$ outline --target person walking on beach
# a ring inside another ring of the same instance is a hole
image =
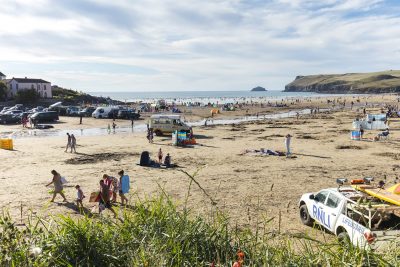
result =
[[[125,175],[123,170],[121,170],[118,174],[120,177],[120,182],[119,193],[121,200],[121,204],[123,205],[125,204],[123,203],[128,204],[128,200],[126,196],[124,195],[129,193],[130,185],[130,177],[127,175]]]
[[[105,184],[104,180],[100,180],[100,191],[99,210],[100,215],[101,213],[104,209],[108,209],[114,214],[114,218],[118,217],[117,216],[117,215],[113,208],[112,207],[110,200],[110,196],[109,191],[110,189],[108,185],[106,184]]]
[[[113,131],[114,135],[115,134],[116,126],[115,122],[113,121],[112,125]]]
[[[75,154],[76,152],[76,139],[74,135],[75,134],[71,134],[71,142],[70,147],[71,145],[71,152],[70,150],[71,154],[73,150]]]
[[[47,187],[52,184],[54,184],[53,198],[52,198],[50,202],[54,202],[54,200],[57,194],[59,194],[63,197],[63,201],[66,202],[67,202],[67,200],[63,192],[63,186],[61,176],[57,171],[53,170],[51,172],[53,175],[52,181],[45,186]]]
[[[149,128],[147,134],[147,138],[149,142],[149,143],[153,143],[153,129],[151,128]]]
[[[82,190],[79,185],[76,185],[75,187],[77,191],[77,207],[80,212],[84,207],[83,206],[83,198],[85,198],[85,195],[84,195]]]
[[[292,136],[289,134],[287,134],[285,138],[285,140],[286,152],[287,150],[286,155],[287,158],[290,157],[291,153],[290,147],[291,139]]]
[[[163,153],[161,147],[158,152],[158,158],[159,164],[162,164]]]
[[[71,148],[71,152],[72,152],[71,143],[71,136],[68,132],[67,134],[68,138],[67,139],[67,143],[66,147],[65,152],[67,152],[68,148]]]

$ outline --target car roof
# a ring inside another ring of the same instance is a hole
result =
[[[165,118],[180,119],[181,117],[181,115],[177,115],[161,114],[155,114],[157,115],[152,115],[151,118]]]

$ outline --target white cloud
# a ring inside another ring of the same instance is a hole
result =
[[[400,42],[400,18],[397,14],[398,6],[389,6],[382,0],[328,0],[324,1],[300,0],[243,1],[239,0],[199,1],[156,1],[98,0],[22,1],[0,0],[0,24],[5,26],[0,29],[0,70],[6,74],[12,72],[11,76],[39,76],[53,81],[57,84],[84,90],[201,90],[247,89],[259,84],[269,88],[280,89],[296,75],[317,73],[376,70],[381,68],[396,69],[400,56],[398,49]]]

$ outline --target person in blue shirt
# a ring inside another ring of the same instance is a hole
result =
[[[124,171],[122,169],[118,174],[120,177],[120,187],[119,194],[121,198],[121,204],[123,205],[128,203],[128,200],[126,196],[125,195],[129,193],[130,185],[130,179],[128,175],[124,175]]]

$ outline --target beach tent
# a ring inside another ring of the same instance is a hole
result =
[[[353,129],[360,129],[361,127],[365,130],[383,130],[389,128],[389,126],[385,123],[387,119],[385,114],[367,114],[365,119],[361,120],[357,120],[353,121]]]

